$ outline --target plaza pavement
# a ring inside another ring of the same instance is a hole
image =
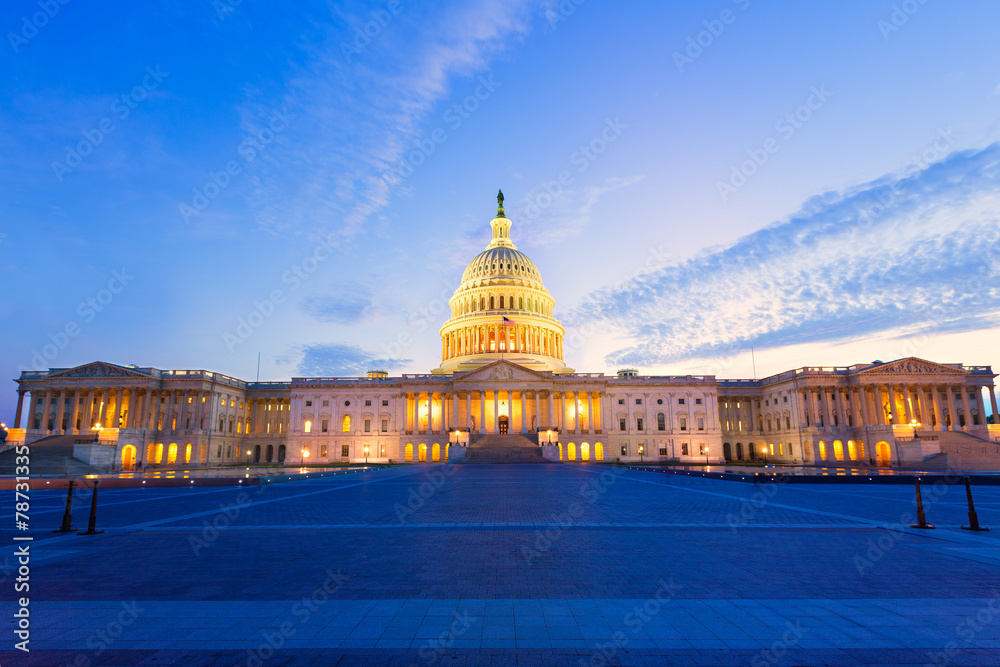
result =
[[[353,475],[245,488],[114,489],[99,494],[99,536],[57,535],[65,492],[33,492],[30,654],[12,651],[16,564],[8,537],[0,556],[0,605],[6,630],[0,664],[41,665],[147,664],[152,665],[483,665],[725,664],[729,665],[1000,664],[1000,486],[974,487],[980,520],[992,532],[972,534],[957,527],[967,519],[964,486],[924,487],[924,503],[934,531],[912,530],[913,488],[905,485],[751,484],[628,470],[607,465],[403,466]],[[4,492],[0,523],[10,536],[12,492]],[[77,502],[73,523],[85,527],[87,508]]]

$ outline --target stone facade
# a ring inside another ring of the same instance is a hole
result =
[[[713,376],[643,376],[628,368],[612,378],[601,373],[574,373],[563,361],[563,327],[553,314],[555,304],[533,262],[513,244],[500,192],[490,245],[470,262],[451,301],[451,314],[440,330],[442,365],[429,373],[391,377],[377,370],[362,378],[292,378],[291,382],[251,383],[204,370],[162,370],[97,362],[74,368],[24,372],[18,380],[17,415],[7,443],[32,442],[51,435],[70,435],[111,448],[121,467],[234,465],[248,462],[319,463],[342,462],[432,462],[449,460],[452,446],[473,446],[480,435],[525,435],[563,461],[679,461],[691,464],[762,459],[794,463],[854,462],[893,465],[920,460],[933,453],[941,437],[926,433],[960,432],[979,441],[1000,440],[1000,427],[985,423],[984,391],[988,391],[993,414],[998,413],[991,368],[935,363],[914,358],[837,368],[801,368],[759,380],[718,380]],[[26,428],[21,428],[25,396],[29,395]],[[89,456],[103,456],[91,446]]]

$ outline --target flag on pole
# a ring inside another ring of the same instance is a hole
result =
[[[515,326],[515,323],[511,320],[505,316],[503,316],[501,326]]]

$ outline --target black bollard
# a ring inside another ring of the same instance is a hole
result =
[[[97,488],[100,480],[95,480],[93,490],[91,509],[88,528],[86,531],[79,532],[78,535],[90,535],[103,533],[105,531],[96,529],[97,497]]]
[[[926,522],[925,514],[923,508],[920,488],[919,477],[915,478],[916,488],[917,515],[918,523],[909,525],[911,528],[930,529],[934,529],[935,525],[931,525]]]
[[[978,522],[978,517],[973,502],[970,483],[970,478],[966,475],[965,480],[968,506],[969,526],[961,526],[961,529],[977,531],[988,531],[989,528],[980,526]]]
[[[79,530],[76,528],[71,526],[72,518],[72,497],[75,481],[71,480],[69,483],[65,510],[61,528],[52,532],[57,533],[73,532]]]

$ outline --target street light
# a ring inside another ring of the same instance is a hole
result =
[[[644,461],[643,460],[644,450],[644,445],[640,444],[638,448],[639,450],[640,458],[640,462]]]
[[[365,459],[365,460],[366,465],[368,461],[369,449],[369,445],[366,444],[364,447]]]

